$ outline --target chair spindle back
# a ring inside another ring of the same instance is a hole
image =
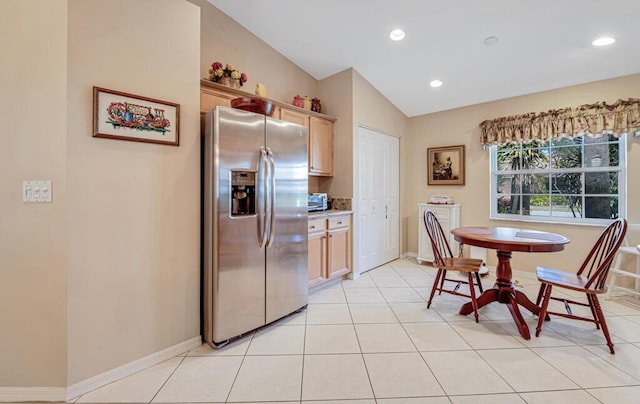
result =
[[[627,223],[625,219],[620,218],[611,223],[601,234],[578,271],[577,274],[586,276],[589,280],[585,286],[591,289],[604,289],[607,276],[614,258],[625,236],[627,228]]]
[[[436,216],[432,211],[426,210],[424,216],[424,222],[427,233],[430,239],[434,256],[434,265],[444,265],[444,258],[453,258],[453,254],[449,245],[447,236],[444,232]]]

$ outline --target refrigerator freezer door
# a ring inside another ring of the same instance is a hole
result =
[[[211,225],[211,237],[205,237],[205,251],[209,250],[211,257],[205,256],[204,280],[205,284],[205,338],[208,343],[218,344],[228,339],[259,327],[265,324],[265,250],[259,246],[259,222],[262,218],[264,187],[258,173],[258,167],[261,157],[261,148],[264,144],[264,116],[224,107],[217,107],[212,118],[207,116],[205,139],[205,199],[205,228]],[[232,215],[233,205],[231,176],[233,172],[255,172],[256,184],[256,214]]]
[[[307,219],[308,215],[307,202],[308,191],[307,162],[307,132],[305,127],[267,117],[266,122],[266,142],[273,164],[272,174],[274,175],[275,189],[274,204],[269,204],[272,208],[273,218],[267,245],[266,298],[266,322],[270,323],[305,306],[308,302],[307,243]]]

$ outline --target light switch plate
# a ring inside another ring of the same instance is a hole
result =
[[[22,198],[23,202],[32,203],[43,203],[52,202],[52,183],[51,179],[46,181],[23,181],[22,194]]]

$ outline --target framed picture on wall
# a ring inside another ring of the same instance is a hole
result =
[[[465,185],[465,145],[447,147],[427,148],[428,176],[428,185]]]
[[[93,86],[93,93],[94,125],[93,137],[106,138],[179,146],[179,122],[180,108],[179,104]]]

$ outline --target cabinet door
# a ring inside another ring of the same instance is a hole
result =
[[[343,275],[350,271],[350,247],[349,228],[345,227],[328,231],[328,272],[327,277],[331,278]]]
[[[459,243],[454,238],[450,231],[455,228],[459,227],[459,205],[443,206],[438,206],[419,204],[418,231],[419,229],[418,246],[418,252],[417,261],[420,265],[424,261],[431,263],[434,258],[431,243],[424,225],[424,213],[427,209],[432,211],[437,218],[445,234],[449,236],[448,242],[454,256],[458,256],[459,252]]]
[[[419,205],[418,224],[418,248],[417,261],[419,265],[424,261],[432,262],[433,258],[431,243],[425,228],[424,219],[424,214],[427,208],[423,205]]]
[[[284,108],[281,108],[280,113],[280,118],[281,120],[301,125],[308,129],[309,127],[309,115],[295,111]]]
[[[326,279],[326,263],[327,249],[326,247],[327,243],[325,230],[317,232],[308,233],[308,273],[309,287],[311,287],[321,283]]]
[[[315,117],[310,117],[309,130],[309,172],[311,175],[326,176],[333,176],[333,123],[327,120]]]
[[[237,96],[229,94],[225,94],[213,91],[206,89],[201,89],[200,99],[201,113],[205,113],[210,111],[214,109],[218,105],[230,107],[232,99],[237,98]]]

